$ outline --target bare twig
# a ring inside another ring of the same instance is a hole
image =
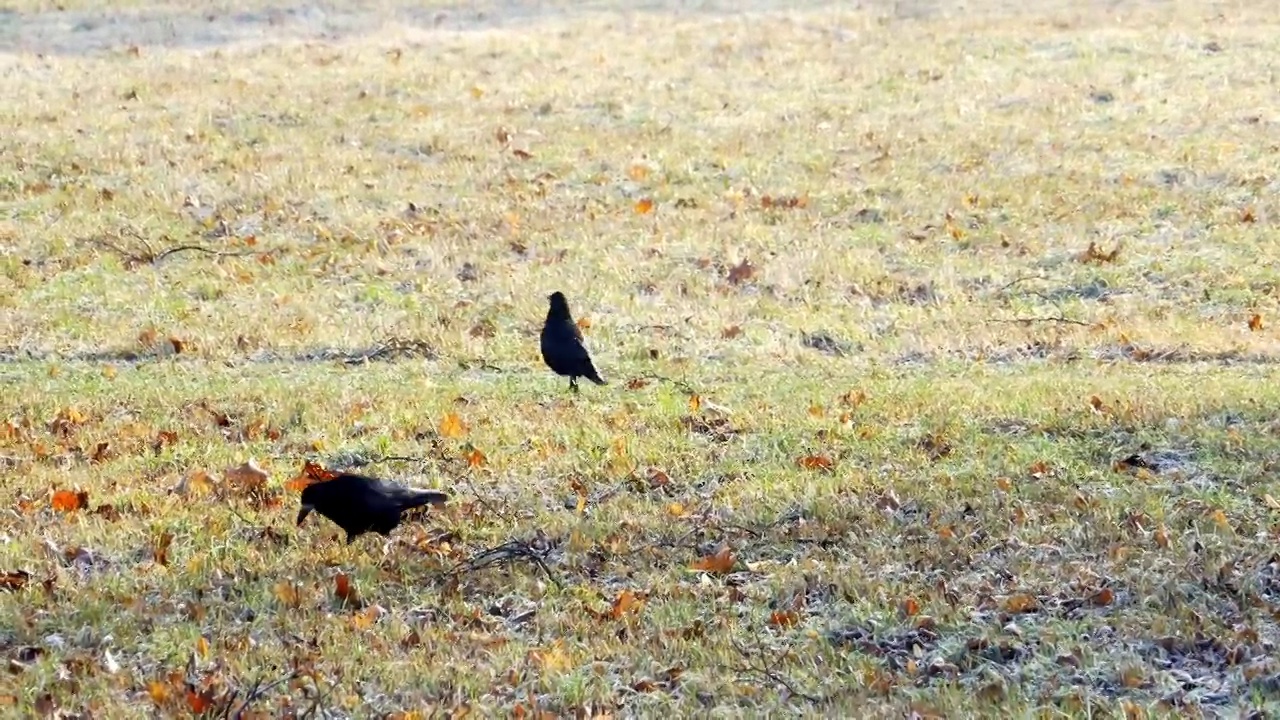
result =
[[[525,542],[520,540],[515,540],[484,551],[461,563],[451,570],[449,574],[456,575],[466,572],[473,572],[505,562],[510,562],[520,558],[530,559],[536,563],[558,589],[563,587],[544,560],[541,555]]]
[[[646,375],[640,376],[643,379],[653,380],[661,382],[666,382],[674,385],[680,390],[689,394],[696,394],[696,390],[690,385],[684,381],[664,376],[655,373],[651,373]]]
[[[997,289],[996,293],[1002,293],[1021,283],[1028,281],[1042,279],[1038,276],[1021,276]]]
[[[196,245],[183,245],[178,247],[169,248],[153,256],[149,261],[152,265],[157,264],[167,257],[185,251],[195,251],[216,257],[240,257],[258,254],[259,251],[246,250],[238,251],[221,251]]]
[[[828,702],[826,698],[817,696],[799,691],[790,680],[773,668],[780,666],[779,657],[765,657],[763,648],[758,647],[754,653],[738,643],[734,641],[733,646],[747,663],[745,667],[736,668],[737,672],[757,675],[785,688],[791,695],[798,697],[816,705],[822,705]]]
[[[1087,327],[1091,327],[1093,323],[1068,318],[1061,316],[1056,317],[1038,317],[1022,318],[1000,319],[993,319],[988,322],[995,323],[1020,324],[1027,325],[1035,323],[1054,323],[1067,324]]]

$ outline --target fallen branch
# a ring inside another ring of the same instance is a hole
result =
[[[198,245],[181,245],[158,251],[140,234],[135,231],[129,231],[129,235],[134,239],[141,250],[130,250],[107,239],[99,237],[86,238],[88,242],[107,249],[120,255],[128,267],[144,264],[156,265],[169,256],[184,252],[193,251],[216,257],[240,257],[261,254],[261,251],[248,250],[232,251],[222,251]]]
[[[745,667],[734,668],[736,672],[754,675],[764,678],[775,684],[783,687],[792,695],[805,700],[815,705],[822,705],[827,702],[827,698],[805,693],[797,690],[793,682],[774,669],[781,665],[780,657],[766,657],[763,648],[759,648],[753,653],[746,648],[734,641],[733,646],[748,663]]]
[[[484,551],[457,565],[448,574],[455,576],[465,572],[473,572],[505,562],[510,562],[522,558],[532,560],[547,576],[550,581],[558,588],[562,588],[561,584],[544,560],[542,556],[527,543],[520,540],[515,540]]]
[[[1093,323],[1073,319],[1060,316],[1055,317],[1037,317],[1023,318],[1001,319],[993,319],[988,322],[995,323],[1020,324],[1027,325],[1035,323],[1054,323],[1067,324],[1087,327],[1091,327]]]

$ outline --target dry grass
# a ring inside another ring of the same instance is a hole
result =
[[[0,596],[0,648],[11,662],[0,693],[23,716],[52,707],[109,718],[182,713],[194,706],[341,717],[472,709],[476,714],[809,714],[1002,716],[1276,712],[1280,610],[1277,313],[1276,8],[1180,3],[1009,13],[993,3],[959,15],[902,3],[865,10],[743,14],[556,13],[524,26],[463,31],[397,29],[321,42],[3,56],[0,112],[0,473],[0,571],[29,571],[25,587]],[[322,517],[294,529],[295,494],[284,487],[307,459],[453,490],[455,503],[399,528],[386,555],[370,536],[349,547]],[[566,290],[610,385],[573,396],[538,361],[536,333],[551,290]],[[517,539],[542,557],[466,570],[467,559]],[[252,457],[272,474],[268,488],[253,494],[222,475]],[[334,594],[338,572],[355,581],[366,608],[344,607]],[[88,509],[55,511],[53,490],[87,490]],[[175,487],[200,469],[216,474],[212,487]],[[461,438],[438,430],[450,412],[467,424]],[[1115,464],[1138,453],[1150,469]]]

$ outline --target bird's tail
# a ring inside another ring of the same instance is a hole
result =
[[[431,490],[410,489],[401,500],[402,510],[408,510],[420,507],[428,504],[435,505],[441,505],[449,500],[449,495],[443,492]]]
[[[591,381],[598,385],[608,385],[607,381],[601,377],[598,373],[593,371],[593,373],[587,376]]]

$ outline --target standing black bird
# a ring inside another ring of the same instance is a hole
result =
[[[599,385],[608,384],[600,376],[594,367],[587,350],[583,345],[581,332],[572,317],[564,293],[557,291],[549,296],[549,308],[540,338],[541,354],[547,366],[557,374],[570,377],[570,388],[575,392],[579,391],[577,377],[584,377]]]
[[[334,478],[309,485],[301,492],[301,508],[296,520],[299,527],[312,510],[333,521],[347,533],[347,544],[353,542],[356,537],[368,531],[374,531],[386,537],[401,522],[401,512],[429,504],[442,504],[448,500],[448,495],[444,492],[408,488],[389,481],[341,472]]]

